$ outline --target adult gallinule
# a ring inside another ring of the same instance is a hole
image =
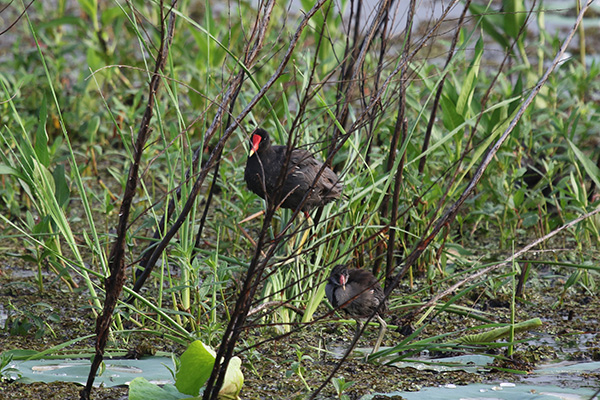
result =
[[[280,201],[282,201],[281,207],[295,210],[299,208],[306,214],[313,208],[319,207],[339,198],[342,192],[343,186],[336,174],[326,166],[315,183],[315,178],[323,166],[323,163],[315,159],[310,152],[302,149],[292,149],[287,168],[287,172],[282,184]],[[269,134],[264,129],[258,128],[252,134],[250,140],[250,153],[246,165],[244,178],[249,189],[256,194],[268,201],[274,197],[279,176],[286,160],[286,146],[278,145],[271,145]],[[307,192],[309,193],[306,199],[302,204],[302,199]]]
[[[359,335],[362,327],[361,319],[369,317],[379,306],[383,301],[383,305],[375,315],[379,322],[380,326],[378,339],[373,349],[372,353],[377,352],[382,341],[387,325],[380,315],[387,311],[388,302],[385,298],[384,293],[377,279],[371,272],[360,269],[350,269],[345,265],[337,265],[332,270],[327,284],[325,290],[328,300],[335,309],[339,307],[349,315],[356,319],[357,327],[355,338]]]

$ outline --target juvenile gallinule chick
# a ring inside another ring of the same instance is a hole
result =
[[[325,290],[327,297],[332,306],[336,308],[340,307],[347,314],[356,319],[357,327],[355,338],[359,335],[362,327],[361,319],[369,317],[378,307],[383,302],[384,304],[377,314],[375,315],[380,324],[379,335],[376,343],[373,349],[372,353],[377,352],[382,341],[387,325],[380,315],[387,311],[388,304],[383,291],[377,279],[371,272],[360,269],[348,269],[346,265],[337,265],[332,270],[327,284]]]
[[[328,167],[324,168],[318,180],[314,182],[317,175],[324,164],[315,159],[310,152],[302,149],[292,149],[286,175],[281,190],[281,207],[295,210],[299,208],[304,196],[314,184],[308,196],[300,208],[305,214],[313,208],[322,206],[339,198],[342,192],[343,187],[337,175]],[[250,151],[245,170],[244,178],[249,189],[267,201],[274,195],[279,175],[286,161],[286,146],[271,144],[269,134],[263,129],[259,128],[254,131],[250,139]],[[267,193],[265,197],[265,188]]]

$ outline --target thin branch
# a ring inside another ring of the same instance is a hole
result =
[[[35,1],[36,0],[32,0],[24,9],[19,15],[7,28],[2,31],[0,31],[0,36],[4,34],[10,30],[25,14],[29,8]],[[9,7],[13,0],[11,0],[11,2],[6,5],[1,11],[0,9],[0,14],[7,8]]]
[[[269,202],[253,258],[248,268],[245,280],[230,321],[224,333],[215,361],[214,367],[204,392],[203,400],[217,399],[219,391],[224,381],[226,371],[238,338],[246,319],[252,299],[260,281],[267,261],[272,257],[276,246],[272,245],[267,253],[267,258],[259,262],[260,255],[273,214],[275,210],[274,205]],[[276,70],[268,81],[260,90],[236,119],[236,122],[240,122],[276,81],[283,72],[290,59],[293,52],[297,45],[302,33],[310,20],[327,0],[320,0],[305,15],[298,27],[282,60]]]
[[[103,312],[96,320],[96,332],[95,355],[90,370],[86,386],[80,392],[81,400],[89,400],[90,393],[98,369],[103,359],[104,350],[107,342],[113,313],[125,281],[125,267],[124,263],[125,243],[129,216],[139,180],[139,174],[140,164],[145,144],[150,134],[150,122],[152,118],[156,95],[161,82],[159,71],[164,69],[169,49],[174,35],[175,15],[172,11],[178,0],[172,0],[171,8],[167,14],[170,18],[166,32],[165,25],[164,10],[162,2],[160,6],[161,18],[161,45],[155,63],[154,73],[149,84],[149,93],[145,112],[142,118],[135,144],[132,164],[130,168],[119,216],[119,221],[117,229],[117,235],[109,257],[109,264],[110,274],[105,281],[106,298],[104,304]]]

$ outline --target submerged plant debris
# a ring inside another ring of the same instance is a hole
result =
[[[526,300],[517,304],[518,320],[536,317],[543,319],[543,326],[540,330],[521,334],[517,339],[524,339],[523,343],[517,344],[513,357],[504,357],[505,347],[493,352],[482,350],[484,354],[499,356],[487,370],[474,373],[462,371],[438,372],[434,370],[395,367],[365,362],[364,357],[357,354],[350,357],[334,375],[355,383],[344,392],[352,400],[371,393],[401,391],[417,391],[422,388],[449,384],[462,385],[473,383],[524,382],[536,366],[552,364],[560,361],[579,363],[599,360],[600,348],[597,317],[600,304],[597,297],[587,296],[583,290],[572,289],[563,295],[561,279],[554,277],[554,281],[534,282],[526,289]],[[354,324],[331,321],[308,326],[285,338],[275,340],[241,353],[245,382],[241,395],[243,399],[304,398],[308,392],[303,378],[311,389],[318,387],[339,361],[339,353],[348,347],[353,336]],[[63,290],[59,281],[48,280],[43,293],[38,292],[33,278],[24,278],[21,273],[25,268],[11,267],[0,278],[0,297],[4,312],[8,315],[0,335],[0,349],[43,350],[71,339],[87,335],[94,330],[94,321],[90,318],[84,295]],[[4,381],[0,384],[0,395],[9,393],[28,399],[77,398],[81,386],[69,383],[29,384]],[[135,354],[139,345],[180,355],[186,347],[162,340],[152,335],[131,334],[126,340],[120,339],[110,346],[122,355]],[[600,385],[600,373],[583,371],[569,376],[544,376],[544,384],[568,387],[594,387]],[[451,314],[442,314],[426,326],[423,338],[457,330],[464,321],[462,317]],[[502,294],[493,299],[484,293],[461,299],[471,306],[475,302],[497,315],[508,315],[507,300]],[[94,398],[126,398],[127,388],[95,388]],[[243,336],[242,347],[265,340],[264,328],[247,331]],[[359,342],[359,347],[373,345],[377,335],[377,326],[371,326]],[[392,346],[405,337],[396,330],[389,329],[382,346]],[[89,339],[68,349],[73,354],[90,352],[93,342]],[[418,354],[414,356],[422,361],[452,355],[448,353]],[[336,394],[331,384],[321,393],[320,398],[333,398]],[[298,352],[302,353],[303,380],[298,375],[296,365]],[[33,323],[37,318],[44,319],[42,324]],[[323,304],[318,312],[328,312]],[[277,330],[271,330],[270,335],[277,336]],[[165,368],[165,380],[171,376]],[[47,318],[54,313],[61,318]]]

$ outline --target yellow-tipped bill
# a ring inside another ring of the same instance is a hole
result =
[[[258,151],[259,145],[262,139],[263,138],[259,135],[255,134],[252,137],[252,146],[249,153],[249,156],[251,156],[256,152]]]

